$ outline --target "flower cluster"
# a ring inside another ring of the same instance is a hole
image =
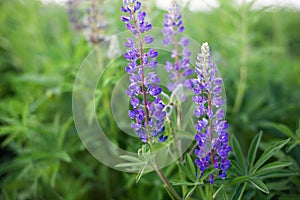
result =
[[[93,44],[98,44],[103,41],[104,41],[106,37],[104,33],[104,31],[107,26],[107,24],[105,23],[103,11],[104,10],[100,9],[99,3],[101,3],[97,0],[84,0],[88,2],[73,0],[69,0],[68,3],[68,8],[70,21],[71,21],[75,30],[83,30],[85,33],[88,41]],[[87,7],[84,12],[81,12],[81,7],[86,4],[84,4],[82,3],[86,3]]]
[[[75,0],[68,0],[67,4],[68,6],[68,11],[69,19],[72,24],[73,28],[76,30],[80,30],[83,28],[83,24],[80,21],[80,13],[78,12],[79,2]]]
[[[179,33],[183,33],[184,29],[182,20],[182,16],[180,13],[180,9],[176,1],[172,1],[168,13],[164,15],[164,19],[162,32],[164,36],[162,43],[166,46],[172,45],[173,48],[171,57],[174,59],[174,63],[167,61],[165,65],[165,69],[169,74],[170,81],[167,86],[170,91],[172,91],[180,84],[188,87],[187,81],[187,77],[193,74],[193,72],[190,68],[190,59],[191,53],[187,47],[189,43],[189,39],[186,37],[180,37]],[[184,99],[184,95],[180,98]]]
[[[197,105],[194,115],[199,119],[195,126],[197,133],[195,137],[199,148],[194,151],[197,158],[195,161],[201,172],[201,176],[209,168],[215,168],[222,179],[226,177],[226,172],[230,166],[230,162],[227,158],[231,148],[228,144],[228,135],[227,131],[228,125],[224,118],[225,114],[222,105],[225,103],[221,96],[222,90],[222,79],[217,74],[217,69],[215,64],[211,62],[210,50],[207,42],[201,45],[201,51],[198,55],[195,71],[198,78],[190,80],[190,85],[196,95],[192,99]],[[210,183],[214,183],[214,175],[210,174]]]
[[[128,113],[129,116],[133,121],[131,125],[139,137],[144,142],[153,141],[157,139],[159,142],[163,142],[167,140],[167,136],[163,135],[165,127],[164,126],[164,119],[166,115],[165,109],[165,105],[159,96],[163,90],[159,86],[160,80],[154,70],[158,64],[155,60],[159,53],[153,48],[145,52],[144,45],[152,43],[154,40],[152,36],[146,33],[152,28],[152,25],[145,21],[146,13],[140,10],[141,6],[141,2],[134,0],[123,0],[124,6],[121,7],[121,11],[127,15],[121,17],[121,20],[126,24],[126,28],[133,33],[134,37],[132,38],[127,38],[127,42],[125,43],[126,51],[124,58],[128,61],[128,65],[125,67],[125,71],[130,75],[130,85],[126,92],[129,97],[132,108]],[[149,72],[145,72],[147,67]]]

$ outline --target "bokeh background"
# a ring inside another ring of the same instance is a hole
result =
[[[119,8],[123,1],[113,0],[99,1],[100,25],[93,29],[86,17],[91,11],[89,1],[82,1],[72,7],[70,3],[32,0],[0,0],[0,141],[1,145],[0,160],[0,199],[151,199],[168,199],[162,183],[153,173],[145,174],[139,183],[135,183],[135,175],[121,172],[108,168],[90,155],[81,142],[76,131],[72,116],[72,95],[73,85],[78,68],[90,51],[102,40],[109,40],[110,36],[125,30],[124,24],[120,20],[121,14]],[[249,1],[219,0],[212,4],[200,0],[196,5],[206,4],[202,9],[195,9],[191,1],[182,1],[183,17],[186,29],[185,33],[199,43],[209,41],[214,58],[225,82],[227,101],[227,116],[230,126],[230,133],[237,137],[245,154],[252,139],[260,130],[264,131],[262,150],[264,145],[276,139],[288,137],[284,132],[288,129],[295,134],[300,122],[300,11],[296,4],[286,5],[284,0],[263,4],[261,0]],[[116,125],[110,111],[110,96],[117,79],[124,74],[125,61],[119,57],[110,71],[105,72],[105,81],[99,83],[99,87],[96,93],[97,116],[109,134],[110,139],[123,148],[130,150],[138,147],[136,141],[125,135]],[[284,181],[282,188],[272,188],[272,192],[268,197],[258,193],[250,198],[279,199],[297,199],[300,194],[300,179],[296,176],[291,178],[282,178],[277,181]],[[164,6],[151,0],[143,1],[153,26],[162,27]],[[300,139],[291,141],[294,147],[278,155],[278,159],[290,160],[294,171],[300,171]],[[169,177],[176,173],[172,166],[164,170]],[[274,124],[283,124],[285,128],[280,131]],[[111,61],[106,57],[100,61],[105,65]],[[91,34],[96,34],[96,40],[91,39]]]

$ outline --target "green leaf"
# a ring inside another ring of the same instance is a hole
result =
[[[191,172],[188,168],[181,163],[179,163],[179,166],[182,171],[186,177],[192,181],[195,181],[196,179],[196,173]]]
[[[201,176],[201,180],[205,180],[209,175],[214,173],[216,170],[215,168],[210,168],[206,170],[205,171],[202,177]]]
[[[145,162],[135,157],[127,155],[121,155],[120,158],[125,160],[128,161],[135,163],[136,163]]]
[[[261,132],[255,136],[250,145],[248,153],[247,160],[249,164],[248,169],[249,173],[251,173],[251,172],[256,155],[261,139],[262,135],[262,132]]]
[[[267,194],[269,193],[269,191],[267,187],[261,180],[257,179],[251,179],[250,182],[254,187],[258,189]]]
[[[204,184],[203,182],[192,182],[181,180],[173,180],[169,181],[171,182],[173,186],[198,186]]]
[[[227,195],[225,190],[222,190],[222,196],[223,200],[228,200],[229,199]]]
[[[274,170],[278,170],[278,169],[286,167],[292,164],[292,162],[286,162],[276,161],[271,163],[270,163],[262,167],[258,170],[257,171],[255,174],[262,174],[267,173]]]
[[[60,134],[58,134],[58,145],[61,149],[62,148],[64,140],[65,140],[65,136],[68,130],[72,124],[73,123],[73,119],[71,116],[63,125],[61,129]]]
[[[231,173],[229,174],[232,174],[236,176],[243,175],[243,171],[240,167],[235,160],[231,160],[231,166],[228,171]]]
[[[196,171],[195,164],[192,159],[190,155],[188,153],[186,156],[186,161],[188,169],[190,170],[192,174],[196,175]]]
[[[239,183],[246,182],[252,177],[248,176],[240,176],[238,177],[233,179],[232,182],[235,183]]]
[[[64,151],[60,152],[55,153],[57,154],[52,154],[55,155],[53,156],[60,159],[64,161],[69,163],[69,162],[73,161],[72,160],[68,153]]]
[[[185,200],[189,199],[194,192],[197,188],[198,186],[197,185],[193,187],[189,190],[184,198]]]
[[[264,125],[268,127],[272,127],[276,129],[284,134],[289,137],[295,139],[293,140],[297,140],[297,139],[292,131],[286,126],[282,124],[271,123],[271,122],[269,123],[264,123]]]
[[[246,188],[247,184],[247,182],[243,183],[245,184],[239,184],[237,188],[235,190],[231,199],[232,200],[241,200],[244,192]]]
[[[296,143],[289,144],[288,148],[286,150],[287,153],[289,153],[294,148],[298,145],[298,142]],[[300,144],[300,143],[299,144]]]
[[[237,163],[238,166],[243,172],[244,175],[246,171],[246,167],[244,158],[243,154],[241,150],[241,148],[238,141],[235,136],[232,136],[231,139],[231,144],[233,148],[233,152],[235,156]]]
[[[274,143],[264,151],[264,152],[257,161],[253,167],[252,173],[256,172],[258,169],[260,167],[270,158],[278,152],[282,147],[288,143],[290,139],[285,139],[287,140],[282,140],[278,142]]]
[[[114,166],[119,168],[130,167],[134,167],[138,168],[146,163],[147,162],[134,163],[130,162],[132,163],[120,163]]]
[[[213,199],[215,199],[219,192],[223,189],[224,185],[221,185],[215,192],[213,195]]]
[[[299,175],[297,173],[293,173],[288,170],[283,169],[279,169],[279,170],[268,172],[265,173],[260,175],[255,175],[261,179],[271,178],[275,178],[286,177],[286,178],[290,176],[295,176]]]
[[[140,169],[136,177],[136,183],[138,183],[144,173],[145,170],[148,164],[149,163],[146,163],[143,168]]]
[[[294,194],[287,194],[289,195],[284,195],[280,197],[279,196],[279,200],[295,200],[300,199],[300,195]]]

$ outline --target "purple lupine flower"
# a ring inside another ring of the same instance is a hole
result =
[[[189,40],[187,37],[181,37],[177,34],[184,32],[184,27],[182,21],[182,16],[180,13],[180,9],[176,1],[172,1],[168,13],[164,15],[164,19],[162,32],[164,36],[162,43],[166,46],[172,45],[173,48],[171,57],[174,59],[174,63],[167,61],[165,67],[166,71],[169,73],[169,77],[171,81],[168,83],[167,87],[170,91],[174,91],[175,88],[180,84],[187,87],[189,86],[187,83],[187,77],[193,74],[193,72],[190,68],[190,59],[191,53],[188,48]],[[183,101],[185,97],[183,93],[181,97]]]
[[[227,158],[231,148],[228,144],[228,135],[227,131],[228,125],[225,119],[225,113],[222,107],[225,102],[221,96],[222,90],[222,78],[218,77],[216,65],[211,60],[208,42],[201,45],[201,51],[197,57],[196,69],[195,70],[198,78],[190,80],[190,85],[196,95],[192,99],[197,105],[194,115],[199,119],[195,126],[197,133],[194,137],[199,147],[194,151],[197,158],[194,163],[199,167],[202,176],[206,169],[213,167],[217,169],[219,177],[223,179],[226,177],[226,172],[230,166],[230,160]],[[211,185],[214,181],[214,175],[210,174],[210,181]]]
[[[99,1],[97,0],[87,0],[83,1],[75,0],[68,0],[68,11],[70,20],[75,30],[82,30],[84,31],[88,41],[89,42],[93,44],[98,44],[103,41],[107,38],[105,35],[105,28],[107,27],[107,23],[105,23],[104,15],[103,11],[99,5]]]
[[[72,24],[73,28],[76,30],[81,30],[83,27],[83,25],[80,21],[80,14],[78,6],[79,8],[79,2],[75,0],[68,0],[67,2],[69,19]]]
[[[152,43],[154,40],[152,36],[147,32],[152,28],[151,24],[145,21],[146,13],[140,10],[141,6],[141,2],[134,0],[124,0],[121,10],[127,16],[122,16],[121,20],[126,24],[126,28],[133,33],[134,37],[128,38],[124,45],[127,49],[123,57],[128,61],[128,65],[124,69],[129,75],[130,84],[126,92],[130,98],[131,108],[128,113],[129,116],[133,121],[131,126],[142,141],[143,142],[155,141],[162,142],[166,141],[167,137],[164,133],[164,121],[166,114],[165,109],[165,105],[159,96],[163,90],[158,85],[160,81],[158,75],[153,70],[158,64],[155,60],[159,53],[153,48],[145,52],[142,45]],[[146,68],[150,68],[149,69],[146,74]]]

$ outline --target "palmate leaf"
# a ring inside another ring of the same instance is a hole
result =
[[[181,163],[179,163],[179,166],[183,173],[184,173],[185,177],[186,177],[190,180],[194,182],[195,182],[196,178],[196,173],[194,173],[187,167]]]
[[[282,147],[288,143],[290,139],[285,139],[287,140],[282,140],[272,144],[271,146],[266,149],[254,165],[252,170],[251,173],[253,173],[257,171],[265,162],[279,151]]]
[[[236,188],[234,192],[230,198],[234,200],[244,199],[244,193],[249,183],[255,188],[265,193],[269,193],[269,190],[263,181],[264,179],[269,178],[276,178],[286,176],[290,176],[294,174],[289,171],[281,168],[291,165],[291,162],[280,162],[278,161],[265,164],[268,160],[270,158],[279,152],[281,148],[285,146],[289,141],[289,139],[279,141],[274,143],[267,147],[260,157],[256,160],[258,148],[260,147],[261,143],[262,134],[260,131],[253,139],[250,145],[247,157],[247,169],[246,167],[246,163],[239,144],[237,139],[233,136],[231,139],[231,144],[233,148],[233,152],[236,160],[232,160],[231,163],[232,167],[228,170],[233,179],[227,181],[229,182],[227,183],[236,185]]]

